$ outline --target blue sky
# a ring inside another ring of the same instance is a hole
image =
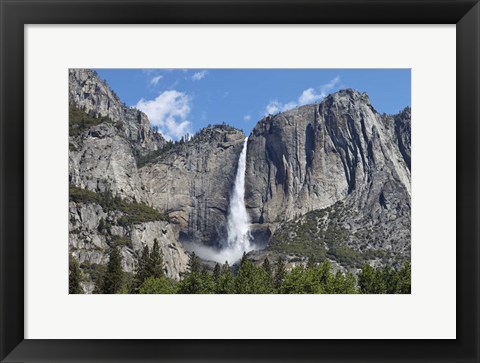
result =
[[[343,88],[352,88],[369,94],[373,106],[381,113],[394,114],[411,104],[411,69],[187,69],[95,69],[98,73],[127,105],[141,109],[148,115],[152,125],[156,125],[167,138],[177,140],[186,133],[194,133],[209,124],[226,123],[243,130],[248,134],[264,115],[270,113],[274,114],[303,104],[319,102],[324,96]]]

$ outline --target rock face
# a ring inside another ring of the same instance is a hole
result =
[[[367,95],[348,89],[329,95],[319,104],[303,106],[274,116],[268,116],[259,122],[250,135],[248,146],[246,184],[246,202],[252,221],[260,227],[266,223],[274,231],[280,224],[312,211],[324,209],[340,202],[335,208],[342,208],[347,214],[340,224],[354,233],[358,228],[373,227],[377,226],[381,233],[369,235],[371,239],[346,238],[345,244],[355,244],[357,249],[367,244],[376,248],[397,249],[408,256],[410,245],[410,114],[409,108],[394,117],[382,116],[375,111]],[[385,235],[396,234],[385,241]]]
[[[104,116],[109,118],[115,123],[119,122],[122,127],[122,134],[139,153],[155,150],[164,146],[166,141],[160,134],[152,132],[148,118],[144,113],[136,109],[127,107],[109,87],[104,81],[100,80],[96,72],[88,69],[69,69],[69,103],[75,105],[79,108],[87,113],[92,113],[96,116]]]
[[[87,204],[71,202],[69,206],[70,216],[69,229],[70,235],[69,242],[71,254],[76,257],[80,264],[87,262],[91,264],[108,264],[108,251],[114,240],[129,241],[128,245],[120,245],[123,269],[128,272],[133,272],[135,268],[137,259],[145,244],[151,249],[156,238],[164,255],[165,272],[168,277],[179,280],[181,274],[186,271],[189,258],[181,245],[177,242],[170,223],[162,221],[147,222],[124,227],[119,225],[118,221],[124,214],[117,211],[105,211],[100,205],[91,203]],[[100,230],[101,219],[111,225],[109,233]]]
[[[100,124],[83,133],[77,137],[70,137],[69,168],[69,180],[71,184],[94,191],[102,192],[109,190],[115,195],[119,195],[130,200],[145,200],[142,190],[134,153],[129,141],[111,124]]]
[[[69,139],[69,179],[70,185],[98,193],[110,193],[128,202],[141,202],[169,215],[171,223],[160,221],[121,226],[118,222],[122,216],[121,212],[106,211],[98,204],[70,203],[70,251],[81,263],[104,264],[108,263],[108,253],[113,236],[121,237],[132,245],[121,247],[125,272],[132,272],[143,245],[147,244],[151,247],[155,238],[159,241],[164,257],[168,276],[178,280],[187,267],[188,255],[179,241],[184,240],[207,244],[215,244],[225,237],[225,222],[228,211],[228,203],[239,156],[245,136],[243,132],[226,125],[212,126],[204,129],[187,141],[178,143],[168,143],[160,134],[152,132],[147,116],[140,111],[126,107],[94,71],[75,69],[69,71],[69,105],[100,121],[78,132],[71,133]],[[112,225],[108,233],[98,231],[98,226],[102,218]]]
[[[109,190],[128,199],[145,200],[141,188],[136,162],[136,156],[148,154],[165,146],[166,140],[159,134],[151,131],[149,120],[143,112],[130,108],[123,104],[112,90],[101,80],[94,71],[83,69],[70,69],[69,74],[69,104],[95,117],[104,116],[112,122],[104,122],[88,129],[77,135],[70,135],[69,170],[70,183],[94,191],[102,191]]]
[[[219,240],[226,237],[225,228],[229,200],[239,158],[245,137],[243,132],[228,126],[219,126],[207,127],[189,141],[170,150],[156,159],[151,163],[140,169],[140,176],[147,197],[155,208],[167,212],[178,229],[180,239],[197,242],[209,245],[217,244]]]
[[[325,208],[346,197],[366,185],[387,180],[393,180],[397,182],[410,193],[410,173],[397,144],[397,140],[393,140],[388,129],[396,126],[386,124],[389,120],[384,120],[372,107],[367,96],[351,90],[345,90],[331,95],[318,105],[307,105],[273,116],[266,117],[257,124],[249,138],[247,161],[247,204],[253,221],[257,223],[276,222],[313,210]]]
[[[400,113],[394,116],[395,126],[395,134],[398,143],[399,149],[410,171],[411,169],[411,110],[408,106]]]
[[[104,82],[100,80],[95,72],[82,69],[69,70],[69,102],[71,106],[95,118],[104,117],[106,121],[102,121],[77,133],[69,134],[69,185],[99,193],[108,192],[128,202],[136,201],[150,204],[139,175],[138,165],[138,157],[160,150],[166,145],[165,139],[159,134],[151,131],[149,120],[145,114],[137,110],[126,107]],[[123,214],[118,211],[108,211],[94,203],[76,203],[70,202],[69,240],[69,252],[82,263],[90,265],[105,265],[108,261],[108,250],[119,241],[123,243],[120,247],[123,258],[123,269],[128,272],[133,272],[140,252],[144,245],[152,246],[156,237],[163,252],[167,276],[177,279],[186,271],[189,258],[182,245],[178,243],[178,238],[171,223],[160,221],[152,221],[123,226],[118,223]],[[98,229],[101,218],[109,225],[108,231]],[[85,291],[93,291],[92,283],[85,285]]]

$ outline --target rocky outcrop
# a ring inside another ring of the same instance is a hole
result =
[[[182,245],[178,243],[170,223],[163,221],[157,221],[135,224],[128,226],[120,226],[119,221],[123,213],[113,210],[107,212],[100,205],[92,203],[85,204],[71,202],[69,206],[69,251],[81,264],[85,262],[100,265],[108,263],[108,250],[115,244],[121,249],[123,269],[128,272],[134,272],[139,255],[146,244],[151,249],[156,238],[163,253],[166,276],[178,280],[182,273],[186,271],[189,258]],[[102,219],[107,227],[100,228]]]
[[[373,248],[400,251],[403,256],[408,256],[410,247],[410,112],[406,110],[396,117],[383,117],[375,111],[367,95],[351,90],[343,90],[328,96],[319,104],[303,106],[277,115],[266,117],[259,122],[250,135],[248,146],[246,184],[246,203],[253,223],[259,226],[269,224],[271,232],[293,219],[306,213],[331,207],[343,209],[344,219],[332,221],[331,228],[350,231],[348,239],[344,236],[342,243],[358,251],[368,245]],[[357,229],[374,228],[381,232],[366,231],[368,238],[355,238]]]
[[[246,191],[247,207],[254,223],[267,223],[290,219],[296,215],[327,207],[372,183],[381,184],[389,180],[396,181],[410,194],[410,172],[397,145],[397,141],[392,139],[388,130],[381,117],[371,105],[367,95],[351,90],[344,90],[328,96],[321,104],[304,106],[273,116],[268,116],[259,122],[249,138],[247,160]]]
[[[178,145],[140,169],[140,175],[146,196],[155,208],[167,212],[178,230],[180,240],[197,242],[209,245],[218,243],[220,239],[226,237],[225,228],[229,200],[239,157],[242,149],[245,136],[243,132],[229,126],[219,125],[203,129],[188,142]]]
[[[70,135],[69,140],[69,178],[71,184],[94,191],[102,191],[109,190],[115,195],[119,195],[130,200],[146,201],[142,191],[137,168],[137,157],[165,147],[166,140],[159,134],[151,131],[149,120],[143,112],[126,106],[108,86],[104,81],[100,80],[96,72],[86,69],[70,69],[69,74],[69,105],[74,107],[94,117],[104,117],[106,121],[89,128],[78,134]]]
[[[397,139],[399,149],[410,171],[411,168],[411,110],[409,106],[397,115],[393,116],[395,124],[395,135]]]
[[[160,221],[158,222],[151,222],[135,225],[133,227],[130,232],[133,249],[138,253],[146,243],[152,251],[154,240],[157,239],[162,252],[166,275],[172,279],[179,280],[182,273],[186,271],[188,266],[189,256],[185,251],[183,247],[178,241],[175,233],[172,228],[172,224]]]
[[[110,118],[115,123],[119,123],[121,127],[121,134],[130,142],[132,146],[137,152],[142,153],[162,148],[165,144],[165,140],[161,134],[155,133],[151,130],[150,123],[147,116],[138,109],[131,108],[124,104],[105,82],[100,79],[95,71],[87,69],[69,69],[69,103],[76,106],[87,113],[97,116],[102,116]]]
[[[111,191],[114,195],[118,195],[129,200],[146,201],[142,191],[136,160],[130,142],[111,124],[101,124],[90,129],[77,137],[70,137],[69,168],[69,183],[77,186],[98,192]]]
[[[147,116],[138,110],[127,107],[94,71],[83,69],[70,69],[69,74],[69,105],[99,122],[77,132],[69,133],[69,184],[98,193],[108,192],[129,202],[136,201],[151,204],[145,192],[139,173],[138,158],[160,150],[165,147],[166,141],[161,135],[152,131]],[[93,203],[74,203],[70,202],[69,249],[73,256],[77,258],[81,264],[86,262],[90,265],[105,265],[108,261],[108,254],[110,247],[120,241],[120,248],[123,259],[123,269],[128,272],[134,271],[139,252],[145,244],[152,247],[154,239],[158,240],[164,255],[166,275],[177,280],[186,269],[189,257],[178,240],[178,236],[170,223],[162,221],[153,221],[122,226],[117,222],[123,215],[118,211],[105,211],[100,205]],[[99,231],[98,227],[101,219],[105,220],[110,226],[108,231]],[[86,290],[91,291],[91,285],[85,285]]]

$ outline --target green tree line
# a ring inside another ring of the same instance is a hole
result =
[[[137,266],[132,278],[121,269],[122,257],[117,246],[110,249],[110,259],[105,270],[98,279],[94,293],[110,294],[123,293],[156,294],[409,294],[411,290],[411,264],[405,263],[399,270],[389,267],[375,268],[366,263],[356,277],[353,273],[334,272],[329,261],[318,264],[309,261],[306,266],[300,265],[288,271],[284,258],[279,258],[273,265],[267,257],[259,267],[243,255],[235,275],[227,262],[221,266],[218,262],[212,272],[204,267],[198,257],[193,253],[189,261],[188,270],[179,282],[166,277],[162,252],[156,239],[151,252],[146,245],[139,258]],[[76,261],[71,257],[69,278],[70,286],[70,293],[81,293],[81,271]]]

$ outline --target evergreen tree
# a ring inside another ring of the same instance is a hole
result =
[[[238,294],[244,294],[255,293],[253,283],[254,277],[253,264],[245,259],[246,258],[242,258],[237,275],[235,279],[235,292]],[[245,253],[244,256],[245,257]]]
[[[202,271],[201,261],[193,251],[188,264],[189,271],[185,274],[183,279],[180,283],[178,287],[178,293],[183,294],[209,294],[215,292],[215,285],[212,276],[205,267]]]
[[[192,252],[192,255],[191,255],[188,263],[189,271],[193,273],[194,272],[200,272],[201,270],[201,264],[200,259],[196,256],[195,252]]]
[[[214,282],[213,276],[209,271],[205,265],[200,275],[201,281],[202,279],[201,292],[203,294],[210,294],[215,293],[216,285],[215,280]]]
[[[165,277],[156,278],[154,277],[148,277],[142,284],[139,289],[139,294],[173,294],[176,292],[175,285]]]
[[[333,277],[330,271],[331,271],[331,264],[328,260],[323,263],[315,267],[315,272],[316,278],[321,285],[324,290],[329,288],[329,285],[332,283]]]
[[[268,258],[267,256],[262,263],[262,268],[264,276],[267,292],[265,293],[272,293],[273,291],[273,274],[272,267]]]
[[[69,294],[80,294],[84,293],[82,288],[80,284],[81,280],[81,271],[79,267],[78,261],[71,255],[69,257]]]
[[[150,263],[150,253],[149,248],[147,244],[145,244],[142,251],[141,255],[138,259],[136,269],[134,289],[136,292],[149,275],[149,271],[148,271]]]
[[[102,283],[104,275],[105,275],[107,266],[105,265],[92,264],[92,268],[89,273],[90,277],[92,281],[95,285],[94,289],[92,293],[95,294],[102,294]]]
[[[365,264],[363,267],[361,272],[359,276],[359,285],[361,293],[368,294],[378,294],[382,293],[383,288],[382,290],[381,274],[377,274],[377,270],[368,264]]]
[[[215,283],[216,284],[217,284],[220,278],[221,274],[221,267],[219,263],[216,263],[216,264],[214,268],[213,275],[213,279]]]
[[[240,261],[240,266],[245,262],[248,260],[247,257],[247,255],[245,251],[244,250],[242,257]]]
[[[135,274],[131,272],[129,272],[123,271],[123,274],[122,287],[118,292],[118,294],[130,294],[138,292],[136,288]]]
[[[381,278],[383,283],[382,285],[383,289],[382,293],[390,294],[394,294],[398,292],[399,288],[399,277],[397,271],[396,271],[389,266],[385,266],[381,272]]]
[[[351,273],[343,274],[339,271],[333,276],[331,276],[330,283],[327,287],[326,293],[333,294],[353,294],[357,293],[355,276]]]
[[[152,277],[157,278],[164,277],[163,253],[159,247],[158,241],[155,237],[152,251],[149,256],[148,273],[148,277]]]
[[[109,260],[106,271],[103,277],[101,284],[101,293],[106,294],[114,294],[119,292],[122,287],[123,279],[123,271],[121,265],[122,257],[118,248],[116,247],[111,247],[109,255]]]
[[[322,270],[317,268],[306,268],[301,265],[292,269],[286,276],[280,288],[280,293],[291,294],[321,294],[325,293],[325,288],[322,282],[321,276]]]
[[[235,280],[235,289],[236,293],[241,294],[262,294],[269,293],[270,290],[265,272],[262,268],[259,268],[245,258],[241,262],[239,269],[238,274]]]
[[[226,261],[222,268],[221,274],[219,279],[215,287],[215,292],[219,294],[230,294],[235,293],[235,284],[231,269],[227,261]]]
[[[275,267],[275,271],[273,279],[273,287],[278,290],[281,286],[286,275],[286,266],[285,261],[283,257],[279,257],[276,263]]]
[[[407,262],[405,262],[402,268],[399,270],[398,275],[399,282],[398,285],[398,293],[403,294],[410,294],[411,292],[411,265]]]
[[[265,257],[264,262],[263,260],[262,267],[263,269],[267,275],[268,276],[272,277],[272,270],[270,262],[268,258],[269,257]]]
[[[286,274],[284,279],[282,283],[279,287],[278,292],[284,294],[297,294],[312,293],[305,285],[305,279],[306,275],[305,270],[302,266],[295,266],[290,272]]]
[[[201,272],[188,272],[180,283],[178,287],[178,293],[183,294],[209,294],[214,292],[213,281],[209,273]]]

